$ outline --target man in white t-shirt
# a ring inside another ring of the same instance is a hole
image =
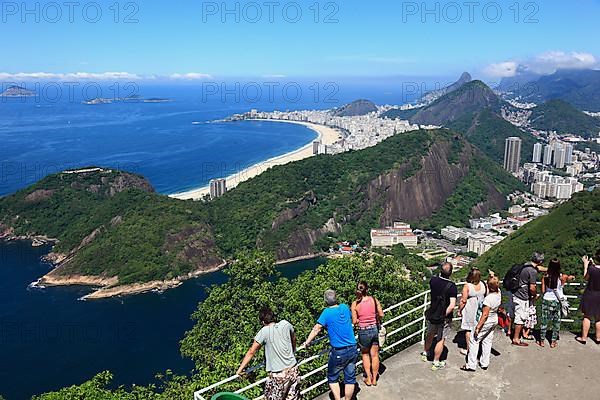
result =
[[[266,369],[268,373],[264,396],[268,400],[297,400],[300,395],[300,376],[295,356],[296,344],[296,338],[293,326],[286,319],[276,323],[273,311],[268,308],[264,308],[260,311],[259,318],[264,327],[256,335],[253,343],[238,369],[237,374],[242,375],[246,367],[260,348],[265,346]]]

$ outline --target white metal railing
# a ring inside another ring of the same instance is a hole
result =
[[[426,330],[426,323],[425,312],[427,307],[430,303],[429,298],[430,291],[427,290],[386,308],[383,312],[387,313],[422,298],[423,302],[419,305],[407,311],[384,322],[382,325],[387,326],[412,314],[419,312],[418,317],[403,325],[387,333],[388,339],[408,328],[421,323],[420,329],[414,332],[381,349],[382,352],[387,352],[404,343],[420,335],[421,342],[424,342]],[[206,400],[203,395],[219,387],[239,379],[241,375],[234,375],[229,377],[202,389],[194,393],[194,400]],[[267,378],[263,378],[237,390],[233,393],[241,394],[266,382]],[[320,372],[327,368],[327,363],[308,372],[301,376],[301,381]],[[301,366],[318,359],[328,352],[324,351],[300,361],[297,366]],[[301,393],[303,395],[327,383],[327,378],[317,382],[309,387],[302,390]],[[580,287],[582,283],[568,283],[567,286]],[[574,319],[562,319],[562,321],[567,323],[574,322]],[[579,296],[567,295],[567,299],[577,299]],[[263,394],[253,400],[260,400],[264,399]],[[466,282],[459,282],[456,286],[463,286]],[[306,346],[300,346],[297,351],[304,350]],[[577,311],[577,307],[571,307],[570,311]],[[327,337],[321,337],[318,341],[325,341]],[[358,361],[357,366],[361,365],[363,361]],[[460,299],[461,295],[459,292],[458,296]]]

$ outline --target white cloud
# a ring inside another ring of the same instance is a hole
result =
[[[595,56],[591,53],[579,52],[549,51],[532,57],[527,59],[516,61],[507,61],[491,64],[483,69],[483,73],[490,77],[496,78],[511,77],[516,75],[522,71],[526,71],[544,75],[553,73],[560,69],[591,69],[599,67],[599,63]]]
[[[187,73],[183,74],[177,73],[175,73],[171,75],[170,74],[169,78],[175,80],[198,80],[213,79],[212,75],[200,73]]]
[[[496,63],[488,65],[484,70],[484,74],[493,77],[498,78],[511,77],[516,75],[518,67],[518,63],[513,61],[508,61],[506,62]]]
[[[142,79],[139,75],[123,72],[115,72],[93,73],[84,72],[66,73],[58,73],[36,72],[31,73],[27,72],[11,73],[2,72],[0,75],[0,80],[57,80],[61,81],[70,80],[78,81],[81,80],[137,80]]]
[[[590,53],[574,52],[567,53],[560,51],[551,51],[539,55],[533,58],[527,65],[531,71],[543,74],[552,73],[559,69],[589,69],[597,66],[598,62],[594,56]]]

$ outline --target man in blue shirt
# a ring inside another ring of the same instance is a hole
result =
[[[323,328],[327,329],[328,334],[331,347],[328,364],[328,372],[327,376],[329,385],[335,400],[341,400],[341,395],[340,388],[338,380],[343,370],[345,388],[344,392],[346,400],[350,400],[355,390],[356,380],[357,343],[354,334],[350,309],[346,304],[338,304],[335,291],[331,290],[327,290],[323,296],[328,307],[323,310],[304,345],[307,346],[316,338]]]

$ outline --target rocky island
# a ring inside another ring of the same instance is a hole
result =
[[[11,97],[32,97],[36,96],[36,92],[25,88],[24,87],[13,85],[15,86],[9,86],[6,90],[1,93],[0,92],[0,97],[10,98]]]

